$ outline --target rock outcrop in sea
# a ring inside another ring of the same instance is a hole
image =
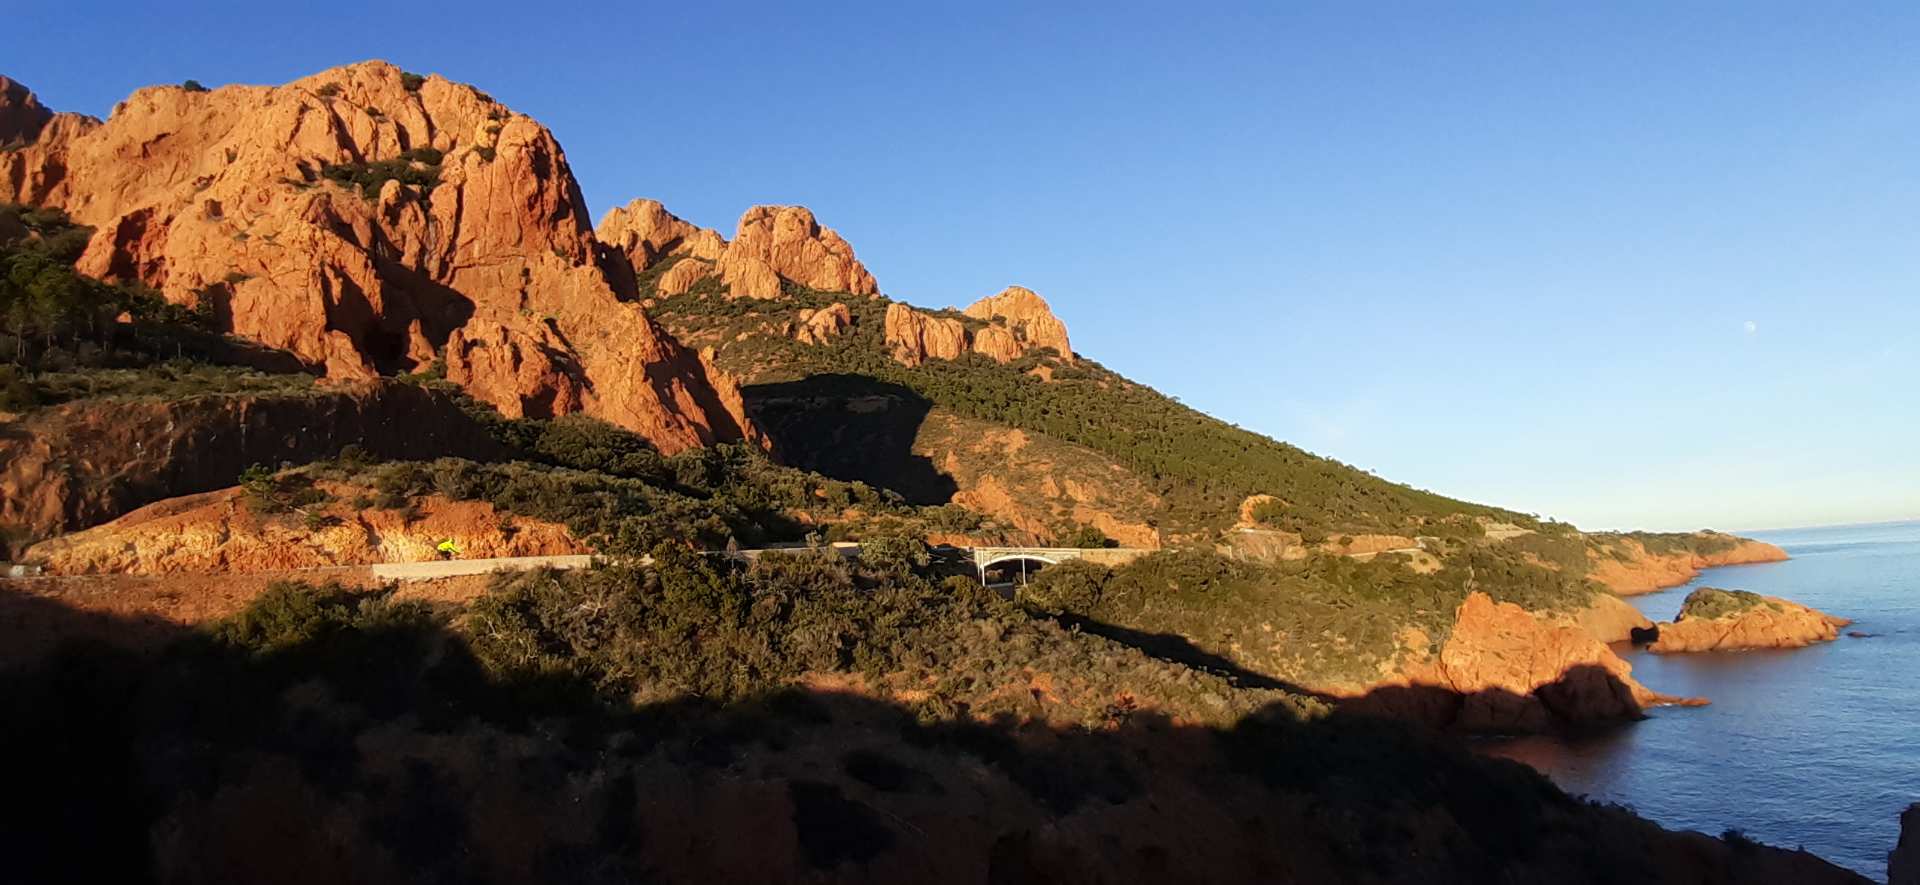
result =
[[[1849,619],[1830,615],[1788,600],[1741,591],[1704,587],[1690,593],[1674,621],[1657,624],[1658,636],[1648,649],[1660,653],[1671,653],[1796,648],[1835,639],[1840,629],[1852,623]]]

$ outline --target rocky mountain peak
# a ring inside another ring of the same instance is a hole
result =
[[[669,212],[658,200],[636,199],[627,205],[609,210],[596,229],[596,236],[603,244],[624,254],[635,271],[645,271],[669,256],[682,255],[709,262],[716,261],[726,246],[725,240],[715,231],[692,224]]]
[[[447,378],[512,417],[585,412],[644,434],[666,451],[754,435],[728,382],[619,295],[604,271],[579,188],[558,142],[545,127],[469,86],[371,61],[335,68],[281,86],[151,87],[134,92],[99,126],[47,124],[33,144],[0,154],[0,201],[57,206],[96,232],[76,267],[96,277],[141,280],[178,304],[211,303],[236,334],[291,352],[330,377],[351,379],[444,365]]]
[[[0,145],[23,143],[34,141],[45,126],[53,118],[53,112],[42,105],[37,98],[25,85],[4,76],[0,76]]]
[[[1002,322],[1024,347],[1051,347],[1063,358],[1070,361],[1073,355],[1065,324],[1056,317],[1044,299],[1032,290],[1017,286],[1010,286],[998,294],[982,299],[965,309],[965,315],[979,319]]]
[[[870,296],[879,292],[875,279],[855,257],[851,245],[836,232],[819,224],[810,210],[797,206],[754,206],[741,216],[735,235],[720,262],[721,274],[735,296],[766,298],[779,296],[781,278],[817,290]]]

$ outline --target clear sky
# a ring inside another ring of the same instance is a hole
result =
[[[1920,5],[1909,2],[1392,3],[1122,4],[428,4],[159,4],[13,1],[0,34],[0,71],[30,84],[54,108],[103,114],[138,85],[177,81],[278,83],[340,63],[376,58],[474,83],[558,133],[595,214],[642,195],[724,233],[751,203],[804,203],[850,240],[890,296],[930,306],[961,305],[1017,282],[1043,293],[1069,325],[1077,350],[1210,413],[1400,481],[1596,527],[1751,528],[1920,517]]]

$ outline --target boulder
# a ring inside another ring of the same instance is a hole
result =
[[[836,337],[852,326],[853,318],[846,304],[837,302],[819,310],[804,309],[799,313],[793,337],[800,342],[810,344],[822,344]]]
[[[879,292],[874,278],[855,257],[852,248],[837,232],[819,225],[811,211],[799,206],[754,206],[743,215],[721,261],[722,274],[733,288],[733,295],[765,298],[779,296],[778,280],[782,278],[815,290],[866,296]],[[767,271],[773,275],[770,286]]]
[[[689,256],[709,262],[717,260],[725,247],[724,239],[715,231],[686,222],[669,212],[657,200],[637,199],[627,205],[610,210],[595,229],[595,235],[600,242],[624,256],[635,271],[644,271],[668,256]]]
[[[333,69],[281,86],[229,86],[204,92],[166,85],[136,91],[102,124],[55,116],[26,147],[0,153],[0,200],[58,206],[96,231],[77,267],[96,277],[140,280],[183,305],[216,288],[231,306],[232,332],[289,352],[331,377],[353,379],[420,369],[429,351],[442,350],[449,378],[509,416],[544,416],[581,411],[637,431],[668,452],[727,439],[760,439],[751,425],[722,406],[727,397],[699,360],[627,301],[601,266],[604,250],[587,225],[584,200],[557,141],[547,129],[471,87],[434,77],[419,80],[377,60]],[[625,251],[671,250],[677,220],[641,205],[610,221]]]
[[[1022,349],[1014,333],[1003,327],[997,326],[987,326],[972,335],[971,350],[1003,364],[1011,362],[1022,354]]]
[[[715,273],[714,266],[711,262],[695,258],[690,258],[675,263],[660,275],[656,284],[657,294],[661,296],[672,296],[686,293],[697,283]]]
[[[1064,359],[1071,361],[1073,354],[1064,323],[1053,314],[1045,300],[1031,290],[1013,285],[998,294],[978,301],[964,311],[968,316],[1003,323],[1021,344],[1022,350],[1033,348],[1052,348]]]
[[[889,305],[884,320],[884,340],[895,360],[907,366],[917,366],[929,359],[956,359],[969,351],[969,335],[963,322],[957,318],[933,316],[896,301]]]
[[[782,295],[781,277],[767,261],[746,251],[728,248],[717,264],[716,268],[731,297],[744,297],[760,299],[775,299]]]

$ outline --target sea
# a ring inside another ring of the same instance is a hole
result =
[[[1796,650],[1660,655],[1617,646],[1643,684],[1665,694],[1708,697],[1709,707],[1652,709],[1648,719],[1601,734],[1574,738],[1532,736],[1488,742],[1485,751],[1532,765],[1570,792],[1626,806],[1670,829],[1691,829],[1717,835],[1734,828],[1765,844],[1806,849],[1878,881],[1886,880],[1886,855],[1898,839],[1898,812],[1920,799],[1920,521],[1743,533],[1785,548],[1791,561],[1709,569],[1687,586],[1628,598],[1653,620],[1671,620],[1689,591],[1703,585],[1781,596],[1855,621],[1836,641]]]

